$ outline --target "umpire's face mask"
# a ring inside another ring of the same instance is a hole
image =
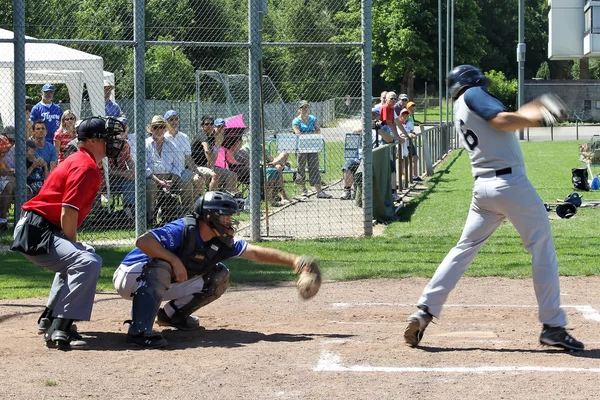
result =
[[[105,138],[106,146],[106,156],[115,160],[117,159],[120,153],[124,146],[125,141],[121,139],[116,135],[109,135]]]

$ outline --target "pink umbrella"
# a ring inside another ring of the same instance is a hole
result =
[[[225,127],[226,129],[231,128],[239,128],[243,129],[247,128],[243,121],[243,114],[239,114],[239,115],[234,116],[226,120]]]

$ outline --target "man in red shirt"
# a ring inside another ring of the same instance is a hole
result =
[[[25,203],[22,207],[23,213],[15,228],[12,250],[20,252],[29,260],[35,264],[56,273],[50,292],[46,308],[38,321],[38,333],[43,334],[47,347],[66,350],[73,348],[87,348],[87,344],[72,326],[74,320],[90,320],[96,286],[102,264],[102,260],[91,247],[77,241],[77,230],[90,210],[101,184],[102,176],[98,165],[105,156],[116,158],[122,147],[122,141],[118,139],[120,122],[110,118],[93,117],[83,121],[77,128],[79,151],[67,158],[49,175],[37,196]]]

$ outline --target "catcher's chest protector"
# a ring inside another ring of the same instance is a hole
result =
[[[234,249],[227,246],[216,237],[202,246],[198,245],[198,232],[195,218],[187,215],[184,219],[184,234],[181,246],[178,253],[178,256],[187,270],[189,277],[202,275],[214,269],[217,263],[233,257]]]

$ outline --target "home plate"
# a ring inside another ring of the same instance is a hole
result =
[[[488,331],[465,331],[461,332],[452,332],[433,335],[439,337],[450,337],[471,338],[497,338],[497,336],[494,332]]]

